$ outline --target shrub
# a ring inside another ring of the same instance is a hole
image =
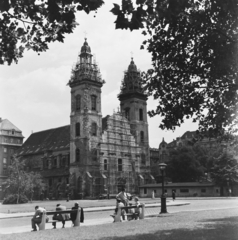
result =
[[[8,195],[3,201],[2,204],[16,204],[17,202],[17,194],[12,194]],[[28,198],[24,195],[20,194],[18,203],[26,203],[28,202]]]

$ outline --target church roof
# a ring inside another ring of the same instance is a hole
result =
[[[53,151],[59,150],[65,148],[69,148],[70,140],[70,125],[69,125],[61,127],[47,130],[39,132],[36,132],[30,135],[29,137],[24,143],[19,151],[19,155],[31,154],[35,154],[44,152],[46,150],[55,150]]]
[[[128,67],[128,72],[137,72],[137,66],[135,64],[133,59],[132,59],[129,66]]]
[[[18,132],[20,132],[22,131],[18,128],[7,119],[0,119],[0,130],[14,130]]]
[[[85,41],[82,47],[81,48],[81,53],[90,53],[91,55],[91,49],[87,42],[87,40],[85,37]]]
[[[145,94],[143,89],[142,82],[141,74],[134,62],[133,58],[128,66],[128,70],[124,72],[124,77],[122,81],[121,87],[121,91],[119,95],[118,94],[119,99],[124,96],[128,95],[128,96],[132,94],[136,94],[144,98],[145,96],[147,100],[147,98]]]

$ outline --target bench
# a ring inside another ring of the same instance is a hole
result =
[[[46,222],[46,216],[50,215],[59,214],[67,214],[67,213],[69,214],[75,212],[77,212],[76,220],[74,222],[74,226],[80,226],[80,222],[81,208],[77,208],[79,209],[68,210],[60,211],[53,211],[43,212],[42,215],[42,220],[40,224],[38,224],[39,228],[39,230],[45,230],[45,225],[46,223],[61,222],[60,220],[50,220]],[[67,219],[64,221],[71,221],[71,219]]]
[[[116,215],[110,215],[114,218],[114,222],[121,222],[122,214],[121,214],[123,209],[124,210],[127,212],[124,214],[127,219],[125,220],[129,220],[133,218],[132,217],[137,215],[139,218],[140,219],[144,219],[145,206],[146,205],[142,204],[138,206],[134,206],[120,207],[119,205],[118,210]],[[126,210],[132,209],[136,209],[138,208],[140,209],[140,213],[128,213],[128,211]]]

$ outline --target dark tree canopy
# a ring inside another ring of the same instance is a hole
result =
[[[226,152],[223,152],[218,158],[214,158],[213,166],[210,170],[211,172],[211,176],[215,183],[216,183],[222,186],[227,185],[227,182],[232,183],[238,182],[238,164],[236,159],[230,154]]]
[[[174,150],[171,154],[170,160],[169,161],[167,165],[166,174],[167,177],[171,178],[173,182],[194,182],[199,181],[200,177],[204,175],[204,169],[205,169],[199,161],[198,157],[194,151],[192,147],[179,147],[178,149]]]
[[[64,36],[65,34],[72,33],[76,26],[77,25],[75,17],[75,13],[78,11],[85,11],[86,13],[97,10],[104,2],[101,0],[41,0],[37,1],[33,0],[0,0],[0,64],[8,63],[10,65],[13,61],[17,62],[19,58],[21,58],[25,49],[31,49],[34,51],[39,52],[46,51],[50,42],[58,41],[63,42]]]
[[[148,92],[158,103],[157,108],[149,112],[150,116],[160,115],[163,119],[160,127],[163,129],[174,129],[182,124],[186,118],[192,118],[194,122],[198,121],[201,127],[205,129],[212,129],[214,133],[219,133],[226,128],[231,128],[237,125],[238,93],[238,0],[232,0],[227,1],[221,0],[137,0],[135,6],[129,1],[123,1],[122,8],[116,4],[112,12],[117,15],[116,28],[123,28],[127,29],[144,28],[143,34],[149,38],[143,42],[142,48],[146,47],[152,56],[153,69],[149,70],[145,75],[145,86]]]
[[[146,38],[141,47],[146,49],[152,54],[152,68],[144,74],[144,84],[147,91],[158,103],[156,109],[149,111],[149,116],[162,115],[162,121],[160,128],[173,130],[182,124],[184,120],[190,118],[199,123],[201,129],[209,130],[216,135],[222,133],[224,129],[234,130],[238,123],[237,113],[238,105],[238,0],[139,0],[121,0],[121,5],[115,4],[111,11],[116,17],[115,25],[116,29],[141,29]],[[43,0],[39,1],[29,0],[0,0],[0,64],[16,62],[22,57],[25,49],[31,49],[37,52],[46,51],[50,42],[63,41],[65,34],[72,33],[76,26],[75,11],[84,11],[88,13],[97,10],[103,5],[104,1],[100,0]]]

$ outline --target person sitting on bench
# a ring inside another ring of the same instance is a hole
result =
[[[37,229],[36,225],[41,223],[42,219],[42,215],[44,211],[45,212],[47,211],[43,208],[38,206],[35,206],[35,213],[32,219],[31,220],[32,228],[33,230],[31,231],[37,231]]]
[[[52,219],[55,220],[62,221],[62,225],[63,223],[62,228],[66,227],[65,226],[65,220],[69,219],[69,215],[64,213],[62,214],[58,213],[60,214],[55,213],[57,214],[54,214]],[[62,204],[57,204],[56,207],[56,211],[63,211],[67,210],[66,207],[61,205]],[[53,222],[52,225],[53,225],[53,229],[56,229],[56,222]]]
[[[136,206],[135,210],[134,219],[137,220],[140,214],[140,210],[139,206],[140,206],[139,198],[138,197],[134,197],[135,204]]]
[[[135,217],[135,212],[134,208],[131,208],[129,210],[128,208],[128,213],[127,220],[129,221],[134,219]],[[129,203],[129,206],[131,207],[132,205],[132,203]]]
[[[132,198],[130,194],[126,192],[126,188],[124,187],[122,187],[121,192],[116,195],[116,199],[118,199],[125,205],[123,206],[128,206],[129,200],[131,200],[131,198]]]

